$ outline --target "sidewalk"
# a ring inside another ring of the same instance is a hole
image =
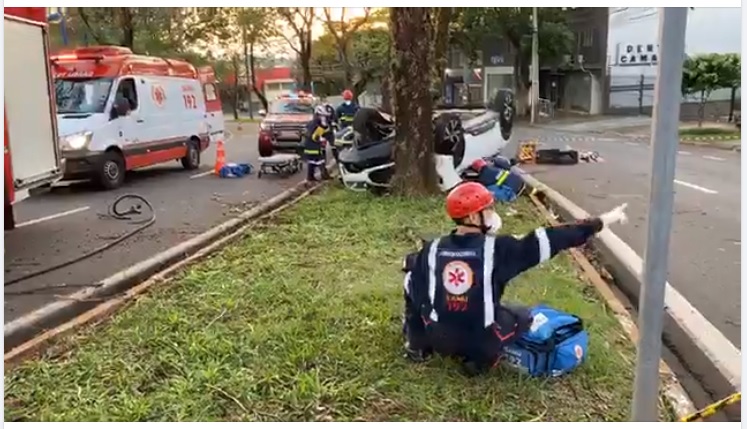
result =
[[[5,374],[6,421],[149,421],[415,421],[627,421],[633,382],[634,348],[593,287],[580,283],[580,273],[565,254],[523,275],[510,284],[506,301],[543,302],[582,316],[590,333],[590,360],[576,372],[557,380],[530,379],[503,366],[480,378],[464,378],[455,363],[437,358],[418,366],[402,358],[401,326],[402,288],[401,260],[405,253],[414,249],[419,237],[439,235],[451,227],[443,212],[443,199],[404,200],[353,193],[333,187],[260,225],[243,239],[182,274],[169,285],[148,294],[101,326],[88,328],[51,348],[43,359],[26,363]],[[501,207],[505,233],[527,233],[543,222],[529,201],[515,204],[518,213],[509,217]]]

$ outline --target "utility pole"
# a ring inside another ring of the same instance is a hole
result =
[[[638,324],[640,335],[638,343],[635,380],[632,409],[632,420],[639,422],[654,422],[658,420],[659,366],[661,355],[666,281],[674,196],[674,180],[677,150],[683,61],[685,53],[685,39],[688,9],[684,7],[667,7],[659,9],[659,32],[660,54],[656,77],[652,129],[652,161],[646,249],[644,256],[644,271],[639,302]]]
[[[532,53],[531,76],[531,83],[531,113],[530,120],[531,124],[535,124],[539,110],[539,68],[538,45],[538,8],[533,6],[532,29]]]

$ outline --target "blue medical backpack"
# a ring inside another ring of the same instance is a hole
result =
[[[588,334],[583,325],[583,321],[578,317],[543,305],[539,305],[531,309],[533,320],[531,328],[520,338],[512,344],[504,348],[504,356],[510,365],[516,367],[521,371],[535,377],[557,377],[570,372],[579,366],[586,360],[588,347]]]

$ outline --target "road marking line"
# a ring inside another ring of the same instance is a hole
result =
[[[626,142],[624,143],[630,146],[639,146],[639,144],[635,142]]]
[[[706,188],[694,184],[674,179],[674,183],[687,187],[709,194],[718,194],[718,192],[714,190]]]
[[[681,155],[691,155],[691,152],[683,151],[678,151],[678,154]]]
[[[705,159],[716,161],[727,161],[725,160],[727,159],[714,156],[706,155],[702,157]]]
[[[91,208],[89,206],[79,207],[79,208],[47,216],[31,220],[17,224],[15,228],[18,228],[35,224],[54,219],[70,215],[84,211],[85,211]]]
[[[190,176],[190,179],[193,179],[203,177],[214,173],[214,171],[213,170],[209,170],[201,173],[200,173]]]

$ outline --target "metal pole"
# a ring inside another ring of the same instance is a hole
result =
[[[538,46],[538,8],[533,6],[532,33],[532,53],[531,76],[532,85],[531,86],[531,114],[530,118],[531,124],[535,124],[538,112],[539,96],[539,69]]]
[[[659,32],[660,44],[653,110],[652,135],[652,162],[646,250],[644,256],[644,272],[639,301],[639,312],[638,323],[640,334],[638,345],[635,381],[632,409],[632,421],[653,422],[658,420],[659,364],[662,346],[661,339],[663,324],[668,257],[674,198],[674,178],[678,141],[678,131],[681,95],[682,70],[685,48],[685,37],[687,18],[687,8],[668,7],[659,9]]]

